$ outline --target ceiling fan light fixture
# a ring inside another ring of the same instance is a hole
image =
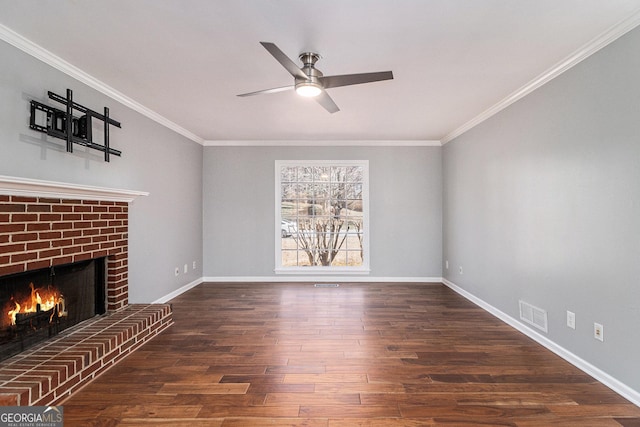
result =
[[[319,95],[322,91],[321,87],[317,83],[311,82],[303,82],[295,85],[295,89],[297,94],[304,97],[315,97]]]

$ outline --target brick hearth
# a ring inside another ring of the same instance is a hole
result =
[[[45,405],[58,404],[72,393],[89,382],[144,343],[172,324],[171,306],[165,304],[143,305],[128,305],[128,201],[104,199],[102,189],[91,188],[98,198],[62,198],[48,196],[48,183],[38,184],[39,188],[44,188],[47,197],[16,195],[11,187],[8,195],[0,195],[0,276],[90,259],[106,257],[106,314],[86,321],[45,342],[0,363],[0,405]],[[16,183],[10,178],[9,186],[22,186],[26,180]],[[108,196],[115,191],[106,189]]]
[[[124,309],[106,316],[93,318],[43,343],[5,361],[0,364],[0,406],[31,405],[57,405],[73,393],[108,369],[172,324],[172,315],[170,306],[166,304],[151,304],[143,305],[133,304]]]

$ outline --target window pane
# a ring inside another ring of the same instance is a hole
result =
[[[299,191],[298,190],[298,186],[297,184],[287,183],[283,183],[281,186],[281,197],[283,201],[291,201],[296,199]]]
[[[332,266],[339,267],[343,267],[347,265],[346,260],[346,253],[345,251],[341,251],[336,255],[331,264]]]
[[[291,267],[299,265],[298,264],[297,256],[298,252],[296,251],[287,250],[283,250],[282,253],[282,265],[287,267]]]
[[[337,184],[333,183],[331,187],[330,195],[332,199],[342,200],[346,199],[346,192],[345,185],[343,184]]]
[[[297,167],[286,167],[286,166],[281,168],[281,182],[292,182],[296,181],[296,175]]]
[[[329,167],[314,167],[314,181],[319,182],[328,182],[330,181],[331,173],[330,174],[331,168]]]
[[[361,200],[362,198],[362,184],[356,183],[354,184],[345,184],[345,197],[346,199],[357,200]]]
[[[348,266],[357,266],[362,264],[362,260],[361,253],[358,251],[349,251],[347,252],[346,253],[347,257],[347,261],[346,262]]]
[[[298,173],[297,180],[300,182],[313,182],[313,168],[311,167],[298,167],[297,169]]]

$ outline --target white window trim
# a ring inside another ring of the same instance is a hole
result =
[[[282,274],[309,275],[333,275],[337,274],[348,275],[352,274],[357,275],[370,274],[369,219],[369,160],[275,160],[275,228],[275,274]],[[359,166],[363,168],[363,193],[362,197],[363,211],[363,257],[362,266],[352,267],[313,266],[301,267],[282,267],[281,230],[281,175],[280,171],[283,166],[307,166]]]

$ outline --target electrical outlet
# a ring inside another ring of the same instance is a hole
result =
[[[179,268],[180,267],[175,267],[175,276],[178,276],[180,271]]]
[[[184,264],[183,269],[183,271],[185,274],[188,273],[188,264]]]
[[[196,261],[193,261],[192,266],[192,267],[195,271],[196,268],[196,264],[197,266]]]
[[[572,329],[576,329],[575,320],[575,313],[571,312],[572,311],[567,310],[566,315],[566,321],[567,327],[568,327]]]
[[[445,267],[448,271],[449,267],[449,263],[447,259],[445,262]]]
[[[459,274],[463,275],[461,274],[463,274],[463,267],[461,266],[459,266]]]
[[[603,335],[604,333],[603,329],[603,325],[598,323],[594,323],[594,338],[600,341],[603,341],[604,339]]]

